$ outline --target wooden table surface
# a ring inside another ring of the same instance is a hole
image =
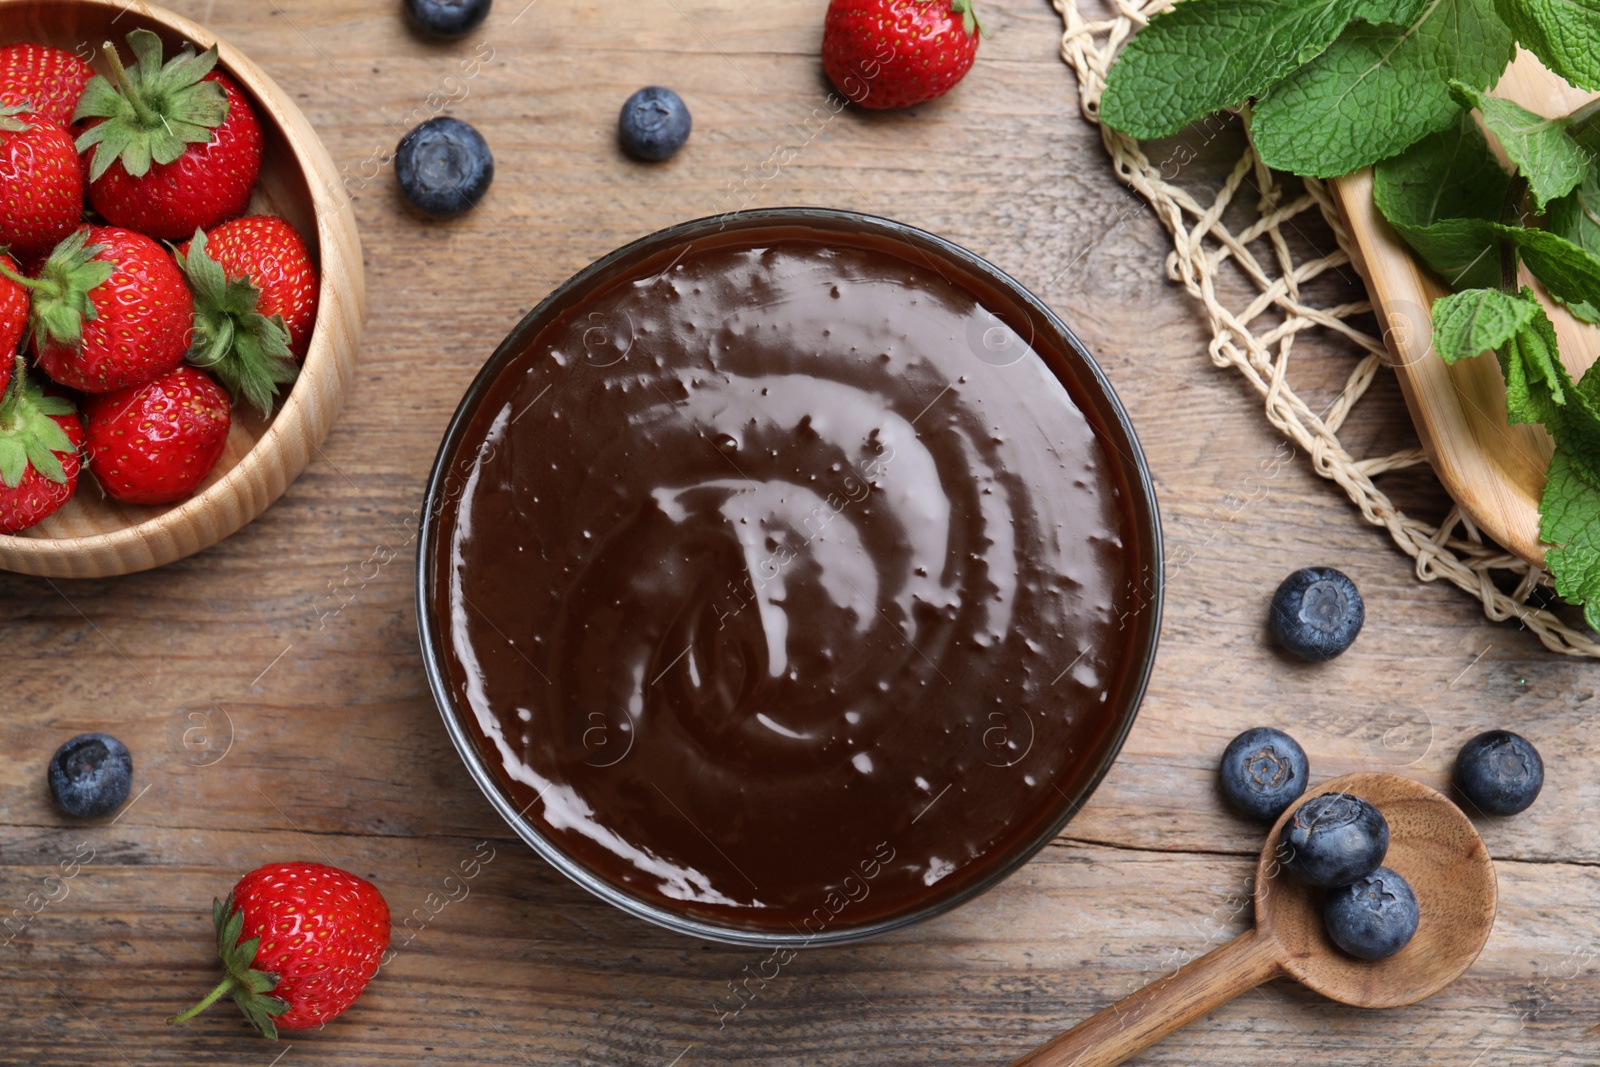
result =
[[[1590,740],[1597,666],[1551,655],[1513,625],[1492,625],[1456,590],[1415,583],[1409,565],[1265,426],[1245,385],[1209,365],[1195,308],[1163,275],[1165,234],[1114,179],[1056,51],[1060,22],[1045,0],[988,0],[986,40],[973,76],[946,101],[901,115],[832,114],[816,55],[825,0],[501,1],[483,30],[460,44],[428,44],[407,32],[399,0],[172,0],[252,56],[297,98],[356,188],[372,305],[357,384],[320,457],[274,508],[221,546],[161,571],[92,583],[0,576],[0,644],[7,667],[0,739],[0,1064],[595,1064],[998,1065],[1245,927],[1258,829],[1223,810],[1214,787],[1214,760],[1233,733],[1258,723],[1288,727],[1311,753],[1316,777],[1392,768],[1442,788],[1459,743],[1486,727],[1512,726],[1538,743],[1548,766],[1546,793],[1524,817],[1478,823],[1498,864],[1501,914],[1487,949],[1463,981],[1423,1005],[1374,1014],[1339,1007],[1281,980],[1226,1006],[1136,1061],[1171,1065],[1600,1063],[1600,884],[1599,778]],[[636,921],[593,899],[522,847],[479,795],[447,741],[423,682],[412,601],[413,527],[426,472],[455,399],[498,340],[549,288],[606,250],[674,221],[730,209],[753,204],[824,204],[883,214],[934,230],[991,258],[1072,320],[1117,387],[1142,436],[1160,492],[1169,551],[1191,558],[1169,575],[1163,643],[1148,699],[1118,764],[1067,832],[1010,880],[952,914],[860,947],[804,951],[734,1017],[730,989],[767,954],[694,942]],[[208,903],[253,865],[292,857],[332,862],[376,881],[395,910],[397,955],[350,1014],[323,1030],[265,1043],[226,1005],[179,1032],[161,1022],[214,982]],[[497,153],[498,180],[478,213],[454,223],[423,222],[402,208],[385,155],[406,128],[441,108],[480,127]],[[1314,562],[1345,568],[1367,595],[1367,630],[1344,658],[1319,668],[1288,663],[1264,639],[1265,597],[1287,571]],[[137,800],[112,823],[70,824],[49,805],[43,768],[58,743],[81,730],[114,731],[135,752]],[[696,116],[690,147],[667,166],[631,165],[613,147],[615,111],[636,86],[674,85]],[[1344,433],[1357,450],[1385,451],[1413,440],[1393,383],[1385,377]],[[1341,382],[1357,353],[1333,338],[1308,337],[1295,350],[1313,397]],[[1390,490],[1423,515],[1439,516],[1445,502],[1422,472],[1385,477]],[[1208,143],[1186,173],[1198,187],[1214,182],[1238,144]],[[1328,278],[1330,292],[1355,293],[1349,271]]]

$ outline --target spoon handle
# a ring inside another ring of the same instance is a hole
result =
[[[1279,973],[1282,949],[1274,937],[1258,935],[1254,928],[1109,1007],[1014,1062],[1013,1067],[1112,1067],[1183,1026]]]

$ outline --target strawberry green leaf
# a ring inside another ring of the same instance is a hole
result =
[[[1400,152],[1429,134],[1448,127],[1459,109],[1448,88],[1451,78],[1478,88],[1496,83],[1514,53],[1512,33],[1496,15],[1489,0],[1429,0],[1412,25],[1352,23],[1323,53],[1284,77],[1261,97],[1254,111],[1253,139],[1262,160],[1272,167],[1320,177],[1340,176]]]
[[[85,130],[76,141],[80,153],[92,150],[90,180],[98,179],[118,160],[130,176],[143,177],[153,164],[168,164],[182,156],[190,144],[209,142],[213,130],[225,122],[229,107],[225,91],[216,82],[202,80],[217,64],[216,46],[198,55],[189,47],[163,64],[161,39],[146,29],[131,31],[127,41],[138,60],[132,68],[124,68],[112,44],[105,44],[106,57],[113,69],[114,81],[98,75],[87,84],[73,117],[74,123],[94,118],[103,120]]]
[[[986,35],[976,12],[973,0],[950,0],[950,10],[954,13],[962,16],[963,32],[969,37]]]
[[[0,275],[31,290],[30,324],[38,340],[76,346],[81,340],[83,323],[96,319],[97,313],[91,294],[115,273],[112,264],[95,259],[106,247],[102,245],[87,245],[89,230],[79,230],[62,241],[51,254],[36,278],[28,278],[15,274],[0,263]]]
[[[1122,51],[1111,68],[1101,106],[1102,121],[1137,138],[1163,137],[1216,110],[1241,104],[1265,91],[1272,83],[1323,51],[1353,18],[1405,22],[1419,11],[1421,0],[1187,0],[1155,16]]]
[[[0,484],[12,489],[18,488],[30,467],[52,483],[63,484],[69,479],[58,453],[69,454],[76,452],[77,447],[52,415],[72,414],[77,410],[66,398],[45,396],[40,386],[29,378],[24,360],[18,356],[11,381],[0,401]]]
[[[1511,162],[1528,182],[1539,212],[1544,212],[1549,201],[1567,194],[1582,180],[1588,163],[1587,155],[1565,131],[1565,118],[1546,119],[1511,101],[1490,96],[1454,80],[1450,88],[1463,107],[1475,108],[1482,114],[1485,125],[1496,136]]]
[[[230,894],[225,902],[213,900],[213,919],[219,957],[227,973],[223,980],[199,1002],[185,1011],[166,1020],[170,1026],[188,1021],[225,996],[231,995],[248,1020],[267,1038],[276,1039],[278,1033],[273,1019],[288,1010],[289,1004],[284,1000],[266,995],[277,985],[278,977],[253,967],[259,946],[259,937],[239,941],[243,931],[244,914]]]
[[[195,299],[195,325],[187,361],[214,374],[231,392],[266,415],[270,413],[280,385],[293,381],[299,372],[289,345],[289,331],[281,315],[264,316],[257,310],[261,291],[246,278],[228,279],[221,265],[209,256],[205,233],[197,231],[186,254],[178,254],[178,264],[185,273]]]
[[[1538,305],[1519,296],[1512,296],[1497,289],[1477,288],[1443,297],[1434,303],[1432,312],[1434,348],[1445,362],[1451,364],[1503,346],[1531,322]]]
[[[31,102],[24,101],[17,105],[0,107],[0,131],[9,132],[24,132],[33,129],[34,125],[19,117],[33,112]]]
[[[1539,58],[1549,68],[1577,87],[1589,90],[1600,90],[1600,0],[1495,0],[1499,14],[1515,33],[1520,43]]]

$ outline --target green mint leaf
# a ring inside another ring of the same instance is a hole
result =
[[[1380,161],[1374,168],[1374,200],[1381,213],[1424,262],[1454,288],[1488,288],[1498,286],[1500,274],[1497,238],[1489,224],[1500,216],[1510,179],[1490,151],[1486,138],[1469,111],[1459,109],[1454,120],[1443,129],[1420,140],[1399,155]]]
[[[1551,203],[1546,214],[1546,225],[1549,230],[1592,254],[1600,255],[1600,163],[1590,161],[1581,182],[1569,193]]]
[[[1108,125],[1140,139],[1171,135],[1197,119],[1261,94],[1275,81],[1324,50],[1354,17],[1406,20],[1420,10],[1421,0],[1187,0],[1156,16],[1125,46],[1110,70],[1101,105],[1101,119]]]
[[[1513,241],[1529,269],[1555,297],[1564,303],[1600,305],[1600,257],[1554,232],[1495,224],[1493,228],[1496,233]]]
[[[1377,207],[1392,224],[1423,226],[1445,219],[1470,218],[1498,220],[1510,180],[1490,150],[1486,137],[1467,109],[1458,110],[1453,121],[1439,131],[1424,138],[1396,156],[1382,160],[1374,167],[1374,194]]]
[[[1432,311],[1434,349],[1450,365],[1503,346],[1531,322],[1537,309],[1537,303],[1493,289],[1477,288],[1450,295],[1435,301]]]
[[[1579,475],[1566,452],[1558,448],[1551,460],[1541,504],[1541,538],[1550,546],[1544,562],[1551,572],[1557,592],[1572,604],[1585,604],[1585,617],[1591,627],[1600,630],[1600,611],[1595,610],[1600,604],[1600,489]]]
[[[1451,81],[1452,93],[1464,107],[1477,108],[1489,130],[1496,136],[1511,162],[1528,181],[1539,211],[1544,212],[1549,201],[1567,194],[1583,179],[1588,163],[1588,156],[1565,131],[1566,120],[1544,118],[1511,101],[1489,96],[1458,81]]]
[[[1260,99],[1254,111],[1253,141],[1264,162],[1276,168],[1319,177],[1340,176],[1393,155],[1450,124],[1458,109],[1447,84],[1453,79],[1478,88],[1496,83],[1515,51],[1511,33],[1485,0],[1430,0],[1410,27],[1394,24],[1352,23],[1325,51],[1272,86]]]
[[[1514,424],[1543,423],[1554,432],[1554,424],[1558,420],[1560,406],[1567,401],[1566,379],[1559,357],[1557,342],[1552,325],[1530,290],[1524,288],[1521,297],[1534,305],[1534,311],[1525,325],[1497,351],[1507,387],[1508,421]]]
[[[1495,0],[1501,18],[1511,27],[1520,43],[1539,58],[1546,66],[1574,85],[1587,90],[1600,90],[1600,0]]]

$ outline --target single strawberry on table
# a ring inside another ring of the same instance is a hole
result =
[[[24,105],[0,106],[0,245],[19,259],[31,259],[48,251],[81,224],[83,205],[83,174],[72,139],[63,127],[27,112]]]
[[[125,70],[114,48],[108,42],[105,55],[113,70],[114,81],[98,75],[88,84],[74,114],[74,122],[86,123],[77,141],[78,150],[90,153],[88,201],[107,221],[164,240],[176,241],[242,214],[259,177],[264,142],[259,122],[241,88],[229,76],[215,69],[218,57],[216,46],[197,56],[189,47],[164,63],[160,38],[142,28],[129,34],[128,43],[138,62]]]
[[[264,416],[270,414],[280,384],[294,380],[298,371],[290,346],[292,334],[282,314],[269,306],[282,296],[290,298],[290,310],[300,319],[305,308],[293,301],[298,282],[292,282],[284,291],[260,289],[247,277],[237,275],[211,256],[211,243],[204,232],[199,232],[175,253],[177,264],[182,269],[195,298],[195,326],[189,361],[214,373],[235,396],[256,407]],[[236,239],[228,242],[229,257],[248,260],[249,254],[239,252]],[[270,246],[263,246],[262,251],[274,251]]]
[[[90,471],[108,495],[126,503],[153,505],[173,503],[190,495],[216,464],[226,446],[231,420],[229,397],[207,374],[185,364],[141,386],[85,397],[83,413],[87,423],[85,452]]]
[[[28,103],[34,116],[59,126],[67,127],[85,87],[95,74],[92,68],[75,54],[56,47],[36,43],[22,42],[0,48],[0,105],[14,106]]]
[[[72,402],[62,397],[48,396],[29,377],[24,361],[17,355],[4,396],[0,398],[0,534],[14,534],[38,524],[65,504],[76,488],[81,463],[80,452],[85,433]]]
[[[266,1037],[275,1038],[278,1031],[315,1028],[343,1013],[354,1003],[375,973],[391,937],[387,902],[370,882],[338,869],[315,862],[272,863],[249,872],[235,885],[226,902],[214,900],[213,915],[219,955],[228,974],[200,1003],[167,1021],[172,1024],[185,1022],[224,996],[231,995],[247,1017]]]
[[[822,58],[826,73],[841,93],[860,106],[873,109],[906,107],[943,96],[967,74],[974,62],[981,32],[972,0],[831,0],[825,19]]]
[[[169,255],[149,237],[116,227],[85,227],[57,246],[34,279],[10,274],[0,264],[0,274],[31,289],[32,347],[39,367],[58,383],[88,393],[109,392],[150,381],[179,365],[189,348],[194,319],[194,303],[188,287]]]

